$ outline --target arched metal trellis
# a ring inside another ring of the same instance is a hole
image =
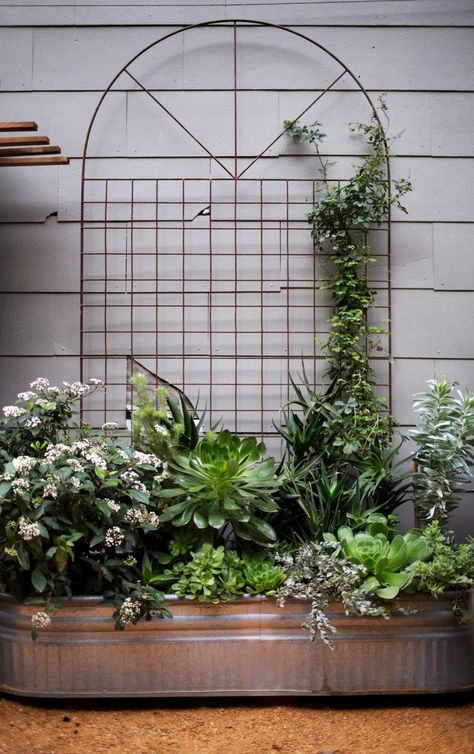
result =
[[[113,419],[124,426],[126,405],[131,402],[129,376],[136,370],[147,371],[151,380],[174,386],[195,403],[199,394],[207,404],[210,424],[222,418],[226,426],[238,432],[269,438],[280,407],[290,397],[288,374],[298,374],[303,356],[308,374],[315,384],[322,379],[324,361],[318,339],[327,331],[328,299],[320,284],[324,276],[314,255],[306,217],[317,181],[317,165],[306,148],[294,145],[285,132],[283,119],[321,120],[328,135],[325,157],[335,161],[334,180],[346,179],[358,149],[346,134],[349,121],[378,117],[371,99],[354,75],[334,54],[300,31],[261,22],[226,20],[194,25],[170,32],[138,53],[119,71],[101,97],[89,125],[83,155],[81,211],[81,360],[83,379],[98,375],[109,385],[104,398],[86,408],[94,426]],[[380,262],[372,284],[378,289],[378,317],[387,320],[390,315],[390,221],[372,239]],[[387,359],[377,358],[380,388],[390,393],[390,367]]]

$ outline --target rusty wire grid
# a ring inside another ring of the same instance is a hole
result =
[[[151,383],[182,391],[193,405],[207,405],[207,425],[220,421],[232,431],[260,436],[276,451],[278,444],[273,426],[282,405],[291,398],[289,373],[298,381],[302,360],[313,385],[323,382],[324,360],[321,345],[327,333],[330,302],[323,284],[327,274],[314,254],[307,218],[318,185],[316,161],[307,150],[294,148],[282,124],[284,117],[317,119],[320,103],[331,94],[341,97],[362,94],[369,117],[377,112],[355,76],[331,53],[301,33],[273,25],[243,21],[223,21],[200,24],[172,32],[134,57],[117,75],[102,96],[90,124],[83,159],[81,215],[81,378],[100,377],[108,384],[105,396],[94,395],[84,408],[85,418],[95,426],[115,420],[124,428],[127,408],[134,402],[129,380],[134,371],[145,371]],[[297,47],[309,44],[309,58],[317,51],[316,74],[322,56],[331,63],[323,68],[323,85],[313,89],[303,81],[296,111],[279,113],[296,90],[274,85],[282,59],[270,64],[276,35],[286,34]],[[113,160],[105,144],[93,147],[93,128],[108,96],[124,96],[128,114],[135,102],[153,108],[155,134],[144,135],[151,121],[138,122],[139,135],[121,146]],[[167,62],[165,53],[153,64],[153,53],[182,34],[185,57],[197,53],[206,74],[206,54],[215,68],[215,43],[223,62],[218,81],[204,84],[200,71],[190,73],[179,89],[161,73]],[[379,263],[371,274],[377,294],[376,321],[390,320],[390,226],[390,221],[371,236]],[[278,103],[277,112],[257,149],[244,132],[258,121],[258,96]],[[390,398],[390,366],[387,357],[374,354],[379,389]],[[267,59],[253,79],[247,60],[253,49],[261,55],[271,31]],[[334,179],[344,181],[343,167],[352,165],[354,156],[341,154]],[[183,94],[199,105],[189,121],[183,108]],[[213,139],[213,130],[222,114],[225,133]],[[205,109],[209,93],[213,96],[214,122]],[[254,108],[251,119],[247,100],[251,96]],[[348,109],[344,125],[353,119]],[[178,134],[182,150],[173,141]]]

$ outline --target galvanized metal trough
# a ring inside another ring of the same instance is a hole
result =
[[[308,603],[290,601],[280,609],[272,599],[261,597],[244,598],[225,604],[213,605],[169,598],[173,619],[142,622],[121,632],[114,630],[111,606],[102,604],[100,599],[84,597],[65,602],[63,608],[55,612],[51,625],[33,642],[31,636],[31,616],[39,607],[20,604],[8,595],[0,595],[0,690],[12,694],[34,697],[150,697],[383,694],[434,693],[474,689],[474,639],[471,627],[457,624],[451,610],[450,594],[437,601],[422,594],[404,600],[404,606],[417,612],[408,614],[395,613],[391,619],[346,616],[339,605],[330,605],[330,620],[337,629],[331,650],[320,641],[312,642],[301,626],[308,608]]]

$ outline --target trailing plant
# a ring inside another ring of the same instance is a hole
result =
[[[392,194],[386,173],[386,163],[389,152],[389,141],[379,120],[374,116],[369,124],[350,124],[350,132],[364,134],[368,148],[353,176],[343,183],[329,181],[327,171],[328,165],[321,160],[318,144],[323,138],[319,123],[309,127],[302,126],[297,122],[285,121],[289,133],[299,140],[313,143],[320,162],[321,176],[316,185],[316,201],[307,218],[311,226],[315,251],[331,262],[335,270],[324,286],[332,293],[334,311],[329,320],[332,330],[325,346],[328,362],[328,378],[335,383],[337,398],[341,401],[351,420],[344,422],[340,429],[339,440],[347,457],[356,451],[364,452],[368,443],[388,444],[391,438],[392,420],[388,414],[382,414],[383,402],[374,392],[375,381],[369,358],[370,349],[382,350],[379,340],[383,331],[380,327],[368,324],[368,314],[374,306],[375,290],[369,286],[366,268],[375,261],[366,237],[370,229],[378,226],[386,220],[392,203],[405,211],[400,201],[402,196],[411,190],[411,184],[403,178],[394,182],[395,190]],[[382,113],[388,112],[382,97],[379,102]]]
[[[444,528],[448,525],[449,517],[459,504],[462,487],[472,476],[470,466],[474,460],[474,397],[469,390],[452,395],[457,382],[429,380],[427,391],[415,395],[414,408],[418,416],[418,427],[410,433],[417,446],[414,456],[416,467],[413,486],[415,510],[423,521],[439,521]]]
[[[285,553],[279,557],[288,577],[278,592],[278,600],[281,605],[289,597],[311,600],[311,610],[303,626],[309,630],[313,640],[319,636],[325,643],[330,645],[330,633],[336,633],[326,612],[330,602],[335,600],[343,604],[346,614],[390,616],[389,607],[401,591],[416,585],[416,569],[421,561],[428,560],[433,552],[432,540],[418,530],[412,530],[402,535],[394,533],[390,522],[381,514],[371,513],[366,517],[369,522],[362,531],[355,532],[348,526],[341,527],[335,537],[331,532],[325,533],[323,541],[304,543],[292,553]]]
[[[210,431],[201,439],[193,450],[177,453],[170,465],[170,470],[173,475],[173,487],[162,491],[162,500],[177,499],[160,516],[162,522],[169,522],[178,527],[187,526],[191,521],[199,530],[214,529],[213,543],[218,544],[224,529],[231,527],[234,538],[266,544],[277,539],[274,530],[259,513],[275,513],[279,509],[273,497],[282,482],[277,476],[273,457],[263,460],[265,445],[252,438],[242,440],[227,430],[217,433]]]
[[[375,616],[387,614],[384,606],[376,603],[360,589],[365,573],[363,566],[351,562],[344,558],[334,558],[332,543],[324,542],[320,543],[310,542],[304,544],[293,554],[287,553],[279,557],[286,573],[286,581],[277,593],[277,601],[282,607],[288,598],[311,601],[311,609],[303,625],[310,633],[312,641],[319,637],[331,647],[330,635],[337,631],[331,624],[326,611],[331,601],[335,600],[341,603],[347,613]]]
[[[320,177],[316,182],[316,200],[308,216],[315,250],[333,269],[323,287],[331,292],[334,311],[330,318],[331,332],[324,346],[328,365],[326,374],[330,384],[320,393],[311,386],[304,367],[298,383],[290,377],[296,397],[282,409],[282,424],[277,429],[286,442],[288,469],[282,491],[282,516],[289,518],[296,511],[294,532],[299,537],[302,527],[305,535],[320,537],[325,528],[335,531],[350,510],[359,514],[366,508],[382,509],[387,514],[404,501],[409,488],[407,471],[394,459],[399,449],[390,447],[393,420],[375,391],[375,380],[369,357],[371,349],[383,350],[380,344],[381,328],[369,324],[368,314],[374,306],[376,291],[368,285],[367,266],[375,262],[367,240],[367,232],[387,221],[392,203],[403,209],[400,199],[412,187],[407,180],[395,181],[393,195],[386,175],[389,141],[379,120],[375,115],[369,124],[350,124],[350,132],[365,136],[367,149],[352,177],[343,183],[331,182],[328,177],[329,164],[323,160],[318,147],[324,138],[319,121],[307,126],[294,121],[284,121],[287,132],[297,140],[313,145],[320,165]],[[382,97],[379,102],[382,113],[388,112]]]

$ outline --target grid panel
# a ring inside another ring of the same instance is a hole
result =
[[[114,419],[124,426],[130,371],[146,370],[152,382],[176,386],[195,406],[199,395],[208,408],[208,424],[222,420],[230,430],[268,437],[282,405],[290,398],[288,373],[297,374],[304,356],[306,369],[316,383],[322,376],[322,352],[316,334],[324,336],[330,305],[327,292],[320,288],[326,273],[315,256],[304,215],[313,191],[313,180],[241,179],[237,182],[229,179],[175,179],[131,180],[92,179],[94,200],[86,200],[83,233],[83,355],[85,376],[102,376],[108,386],[105,398],[86,409],[95,426]],[[376,316],[378,321],[388,318],[387,281],[375,279],[373,285],[379,288]],[[379,238],[379,256],[387,255]]]

